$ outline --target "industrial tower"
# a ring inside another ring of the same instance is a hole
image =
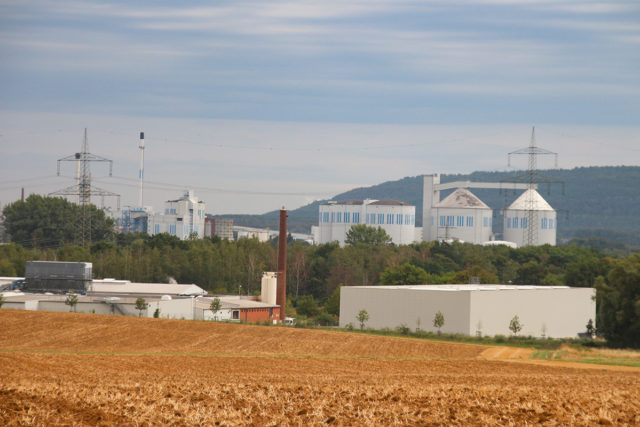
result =
[[[528,147],[516,150],[512,152],[508,153],[508,166],[511,166],[511,155],[528,155],[528,166],[526,174],[526,180],[528,193],[525,205],[526,211],[527,224],[523,231],[524,234],[523,239],[529,247],[537,244],[538,240],[537,230],[538,218],[538,211],[536,208],[536,192],[534,191],[537,187],[537,183],[541,180],[537,168],[537,156],[542,155],[554,155],[554,167],[557,168],[557,153],[541,148],[536,146],[535,133],[535,125],[532,130],[530,145]]]
[[[120,195],[95,187],[91,186],[90,162],[109,162],[109,176],[112,176],[112,160],[107,159],[90,153],[88,147],[87,129],[85,127],[84,132],[84,137],[81,152],[62,158],[57,161],[57,175],[60,175],[60,162],[67,161],[71,161],[76,162],[76,184],[48,194],[50,196],[77,196],[77,204],[81,206],[81,212],[77,220],[78,225],[77,230],[78,234],[77,243],[83,246],[91,243],[91,219],[88,207],[91,202],[91,196],[100,196],[104,199],[105,196],[112,196],[117,198],[117,209],[120,210]]]

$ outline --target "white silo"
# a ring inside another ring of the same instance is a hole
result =
[[[557,218],[556,212],[540,194],[536,190],[528,189],[513,202],[504,212],[504,240],[516,243],[519,246],[528,246],[530,241],[535,245],[542,245],[547,244],[555,246],[556,242]],[[533,218],[534,224],[529,232],[529,218]],[[528,235],[531,230],[533,238],[531,241]]]
[[[431,216],[433,223],[431,226],[436,232],[434,237],[439,240],[457,239],[469,243],[479,244],[490,240],[492,233],[492,209],[476,196],[468,190],[464,188],[458,188],[443,200],[435,205]]]
[[[262,302],[274,305],[276,304],[277,282],[277,272],[264,272],[261,283],[261,300]]]

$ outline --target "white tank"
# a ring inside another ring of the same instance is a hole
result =
[[[535,211],[534,217],[536,222],[533,226],[533,232],[535,236],[535,245],[542,245],[547,244],[556,246],[557,216],[556,212],[536,190],[528,189],[510,205],[504,212],[504,240],[516,243],[518,247],[527,246],[528,242],[528,210]]]
[[[276,305],[277,291],[277,272],[264,272],[261,283],[261,301],[269,304]]]

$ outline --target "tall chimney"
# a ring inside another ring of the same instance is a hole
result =
[[[286,264],[287,258],[286,254],[287,244],[287,212],[284,205],[280,211],[279,247],[278,254],[277,279],[277,286],[276,305],[280,306],[280,321],[283,322],[286,315]]]

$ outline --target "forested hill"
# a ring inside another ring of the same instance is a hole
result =
[[[616,167],[586,167],[539,171],[541,180],[548,183],[540,184],[539,192],[558,212],[558,236],[560,240],[576,237],[602,237],[609,240],[636,245],[640,244],[640,166],[620,166]],[[421,225],[423,177],[417,176],[387,182],[369,187],[357,188],[335,196],[330,200],[366,199],[396,199],[416,205],[416,225]],[[469,174],[441,175],[441,183],[456,181],[523,182],[524,171],[511,172],[476,172]],[[521,192],[473,189],[473,193],[495,210],[495,230],[501,230],[500,210],[512,202]],[[311,225],[317,225],[318,206],[327,200],[315,202],[289,212],[289,229],[293,231],[308,233]],[[278,212],[274,211],[261,215],[222,215],[234,219],[237,225],[278,228]],[[443,191],[442,198],[448,194]]]

